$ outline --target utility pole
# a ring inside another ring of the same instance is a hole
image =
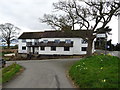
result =
[[[106,35],[105,40],[105,56],[107,53],[107,34],[105,32],[105,37]]]

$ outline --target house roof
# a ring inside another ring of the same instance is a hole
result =
[[[80,38],[81,37],[82,38],[86,37],[91,33],[93,32],[90,30],[89,31],[83,30],[73,30],[75,31],[72,30],[70,31],[52,31],[38,32],[25,32],[17,39],[34,39],[47,38],[75,38],[79,37]]]

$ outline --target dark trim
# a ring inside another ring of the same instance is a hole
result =
[[[22,50],[26,50],[26,46],[22,46]]]
[[[51,46],[51,51],[56,51],[56,47],[55,46]]]
[[[56,43],[53,41],[48,41],[48,43],[41,42],[37,42],[35,46],[35,44],[33,45],[32,46],[32,42],[27,42],[27,47],[42,47],[40,46],[49,47],[53,46],[58,47],[73,47],[73,41],[70,42],[72,43],[67,43],[64,41],[60,41],[60,43]]]
[[[87,51],[87,47],[81,47],[81,51]]]
[[[45,47],[43,46],[41,46],[40,49],[41,51],[45,51]]]
[[[65,45],[64,50],[65,51],[70,51],[70,47],[66,47]]]

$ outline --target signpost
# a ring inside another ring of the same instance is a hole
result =
[[[104,34],[97,34],[97,37],[100,38],[105,38],[106,36],[105,32]]]

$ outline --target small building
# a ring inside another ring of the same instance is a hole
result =
[[[86,41],[82,38],[86,37],[86,39],[89,33],[90,35],[91,31],[81,30],[75,30],[73,31],[52,31],[36,32],[25,32],[18,38],[19,42],[18,47],[18,53],[23,54],[27,54],[32,53],[30,54],[46,55],[81,55],[86,54],[87,45],[88,45]],[[93,43],[93,47],[92,51],[94,51],[94,45]]]

